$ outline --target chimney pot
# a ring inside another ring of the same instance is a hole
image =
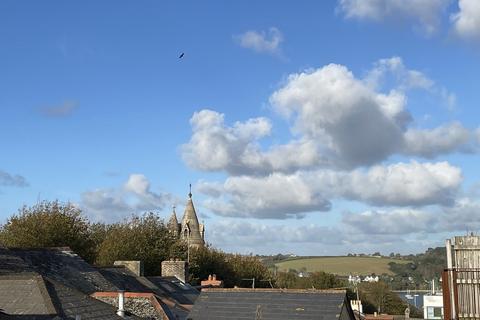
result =
[[[119,290],[118,293],[118,306],[117,315],[121,317],[123,317],[125,316],[124,301],[125,296],[124,295],[125,290]]]

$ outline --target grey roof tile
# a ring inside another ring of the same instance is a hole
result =
[[[221,319],[262,319],[266,320],[271,319],[353,319],[353,314],[346,303],[346,296],[345,291],[295,290],[265,289],[204,289],[200,295],[189,314],[187,319],[197,320],[206,319],[214,320]]]

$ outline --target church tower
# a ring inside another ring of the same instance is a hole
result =
[[[178,239],[180,236],[181,225],[178,222],[175,210],[175,206],[173,206],[172,210],[172,214],[167,225],[167,227],[170,233],[173,238]]]
[[[199,224],[195,209],[192,201],[191,184],[190,189],[189,197],[187,201],[184,213],[181,224],[180,234],[180,238],[186,241],[189,247],[202,247],[205,245],[204,238],[204,234],[205,230],[203,224]]]

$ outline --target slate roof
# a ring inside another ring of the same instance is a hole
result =
[[[196,320],[200,320],[207,319],[211,320],[228,319],[260,319],[264,320],[275,319],[312,319],[353,320],[354,316],[349,304],[346,299],[346,295],[345,291],[339,290],[301,290],[267,289],[216,289],[204,289],[196,301],[187,319]]]
[[[118,267],[112,268],[103,268],[99,269],[104,278],[121,289],[132,292],[151,292],[155,294],[167,314],[170,312],[179,319],[184,319],[188,316],[189,309],[199,295],[199,291],[191,286],[180,281],[175,277],[140,277],[136,276],[126,268]]]
[[[181,282],[175,277],[139,277],[124,267],[98,268],[90,265],[68,248],[18,249],[14,248],[6,249],[0,247],[0,319],[4,318],[1,312],[7,302],[15,305],[22,306],[23,309],[16,310],[17,314],[23,312],[32,313],[26,309],[35,307],[39,313],[36,319],[41,316],[49,301],[54,305],[56,314],[67,318],[76,312],[83,312],[82,319],[109,319],[107,315],[117,319],[114,308],[89,296],[96,292],[114,292],[121,291],[153,293],[166,313],[174,319],[185,319],[195,299],[199,294],[197,290],[189,285]],[[38,305],[27,305],[24,299],[28,290],[38,299]],[[12,282],[12,277],[20,277],[21,281]],[[1,293],[5,291],[16,293],[12,295]],[[40,295],[38,288],[42,288],[44,294]],[[3,298],[12,300],[2,300]]]
[[[30,249],[25,249],[9,248],[10,254],[20,258],[29,266],[27,268],[32,269],[42,275],[59,282],[67,286],[72,287],[84,293],[89,294],[100,291],[116,291],[120,289],[118,288],[104,278],[98,270],[83,260],[83,259],[68,248],[52,248]]]
[[[52,319],[56,317],[60,319],[74,319],[76,315],[81,315],[84,320],[99,320],[103,319],[110,320],[122,319],[116,315],[116,308],[95,299],[74,289],[65,286],[53,280],[41,276],[35,273],[23,273],[18,275],[4,275],[0,276],[0,305],[4,314],[9,315],[4,318],[33,319]]]
[[[42,277],[34,273],[25,273],[20,275],[6,275],[0,276],[0,306],[3,312],[12,315],[20,315],[29,316],[34,315],[46,317],[56,315],[56,310],[52,302],[49,297],[48,292]]]
[[[8,250],[0,246],[0,275],[13,274],[26,273],[30,273],[34,271],[34,269],[23,261],[20,257],[16,256],[11,250]]]

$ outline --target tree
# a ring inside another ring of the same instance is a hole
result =
[[[255,278],[255,287],[268,287],[271,276],[267,267],[262,263],[258,257],[252,256],[247,256],[235,254],[228,254],[216,249],[208,247],[204,247],[191,250],[190,257],[190,269],[191,283],[198,284],[201,280],[206,279],[212,274],[216,274],[217,278],[223,280],[225,287],[230,287],[237,286],[242,287],[251,286],[251,282],[247,283],[247,279],[251,279]]]
[[[345,282],[338,279],[335,275],[323,272],[314,272],[309,276],[312,286],[313,287],[317,289],[326,289],[337,288],[345,286],[346,284]]]
[[[57,200],[55,201],[44,201],[30,207],[25,206],[18,211],[18,213],[9,218],[6,223],[0,230],[0,242],[7,247],[33,248],[46,247],[59,247],[68,246],[88,262],[93,262],[95,255],[94,244],[90,236],[89,224],[88,220],[81,215],[81,209],[70,203],[62,203]]]
[[[298,280],[298,278],[295,272],[278,272],[276,277],[275,280],[275,286],[278,288],[296,288]]]
[[[231,265],[227,261],[225,253],[215,249],[207,247],[201,247],[190,250],[190,261],[189,265],[190,283],[199,285],[201,280],[207,279],[209,275],[216,274],[217,278],[223,280],[226,287],[232,287],[235,285],[234,272]]]
[[[378,282],[368,283],[361,283],[358,287],[360,298],[364,307],[364,312],[368,313],[372,313],[375,311],[395,315],[403,315],[406,308],[409,307],[411,310],[410,316],[415,317],[422,317],[422,312],[404,301],[394,292],[392,292],[389,286],[383,281]]]
[[[226,257],[227,262],[231,265],[233,271],[234,277],[234,283],[239,286],[243,284],[245,287],[245,281],[250,281],[250,279],[255,279],[255,287],[269,287],[270,285],[271,276],[270,272],[266,266],[256,257],[252,256],[248,256],[236,254],[228,254]]]
[[[178,243],[178,240],[171,237],[166,226],[159,216],[153,213],[147,213],[142,216],[133,215],[131,218],[127,219],[122,222],[111,225],[107,231],[104,239],[99,246],[96,264],[101,265],[112,265],[115,260],[139,260],[144,262],[144,270],[147,275],[156,275],[160,274],[161,266],[161,262],[173,257],[185,259],[185,247]]]

